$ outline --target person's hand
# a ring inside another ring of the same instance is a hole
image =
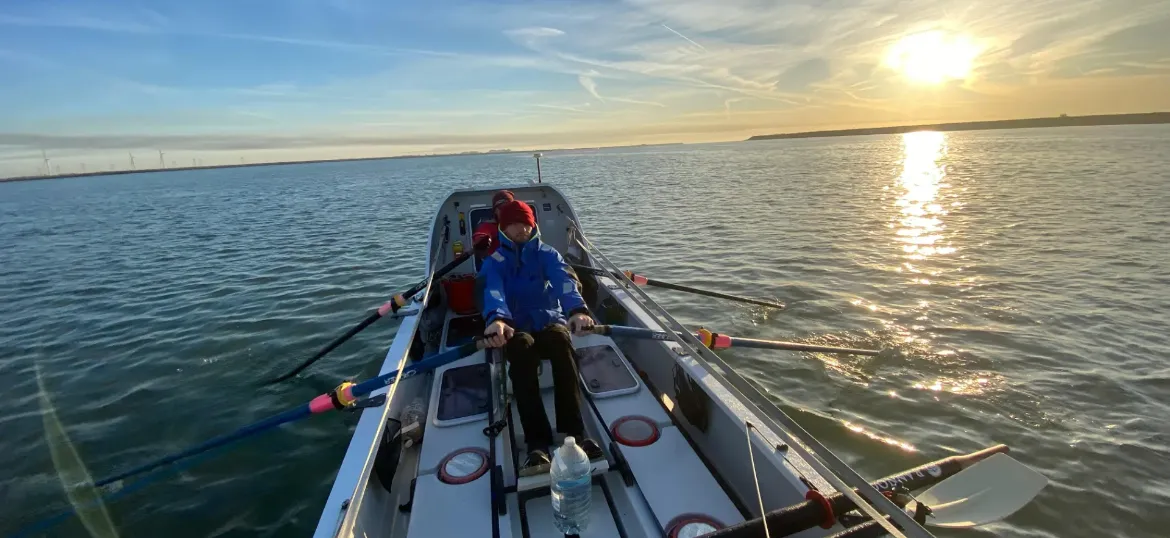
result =
[[[591,333],[595,323],[592,317],[587,314],[581,313],[577,313],[570,317],[569,322],[569,328],[576,336],[584,336]]]
[[[501,320],[496,320],[489,324],[484,333],[487,348],[496,348],[503,347],[514,334],[514,329]]]

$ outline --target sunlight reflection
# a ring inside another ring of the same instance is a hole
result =
[[[849,430],[863,435],[871,439],[912,452],[917,451],[914,446],[904,441],[884,436],[868,430],[861,426],[848,421],[842,420],[843,425]]]
[[[992,387],[992,381],[986,374],[971,374],[971,376],[966,378],[944,378],[938,379],[929,385],[921,382],[916,383],[911,387],[918,390],[923,390],[933,392],[947,392],[960,395],[981,395],[986,393]]]
[[[949,213],[938,200],[941,189],[950,186],[944,183],[945,169],[939,162],[947,153],[947,142],[945,133],[925,131],[903,134],[904,155],[903,170],[896,184],[904,190],[895,203],[900,213],[895,232],[895,236],[907,258],[913,260],[923,260],[931,256],[952,254],[956,249],[943,243],[945,226],[942,219]],[[913,270],[913,266],[906,262],[906,268]],[[929,284],[929,280],[924,280],[917,283]]]

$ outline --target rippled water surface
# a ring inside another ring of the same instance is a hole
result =
[[[939,536],[1166,536],[1170,514],[1170,127],[1156,126],[1005,131],[778,141],[547,154],[543,176],[567,193],[595,242],[626,267],[669,281],[788,301],[789,311],[770,312],[663,291],[650,291],[684,321],[736,335],[857,346],[899,346],[903,357],[865,358],[733,350],[725,355],[806,427],[869,477],[887,474],[933,459],[1001,442],[1052,482],[1033,503],[1004,522],[976,531],[940,531]],[[523,182],[534,174],[529,155],[494,155],[223,169],[0,184],[0,394],[0,536],[68,506],[46,447],[33,364],[39,364],[59,417],[95,478],[209,438],[306,400],[344,377],[374,373],[394,332],[394,322],[378,323],[315,366],[307,377],[274,390],[254,391],[251,384],[296,363],[362,318],[369,309],[422,277],[425,231],[435,206],[453,188]],[[258,437],[111,504],[110,513],[123,536],[300,536],[313,530],[355,419],[319,417]],[[54,536],[85,536],[74,520],[55,528]]]

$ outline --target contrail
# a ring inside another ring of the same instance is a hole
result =
[[[700,44],[692,40],[686,36],[677,31],[663,23],[661,23],[661,26],[683,39],[692,44],[696,46],[705,52],[708,50]]]

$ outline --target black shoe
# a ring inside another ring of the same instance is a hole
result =
[[[520,474],[525,475],[536,473],[546,470],[551,466],[551,461],[548,455],[545,451],[537,449],[529,452],[525,461],[521,467]]]
[[[585,438],[579,445],[591,461],[604,459],[605,457],[604,453],[599,445],[593,439]]]

